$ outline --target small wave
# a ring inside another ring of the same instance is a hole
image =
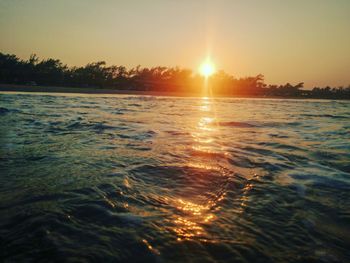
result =
[[[168,130],[169,131],[164,131],[167,133],[171,135],[178,136],[187,136],[191,134],[192,133],[180,131],[176,131]]]
[[[295,121],[287,122],[268,121],[263,121],[262,124],[263,127],[280,128],[284,127],[287,128],[292,127],[296,127],[302,125],[302,123],[300,122]]]
[[[261,143],[257,143],[257,145],[264,146],[268,146],[272,147],[276,149],[283,149],[293,151],[302,151],[303,149],[294,145],[278,143],[279,142],[259,142]]]
[[[258,126],[253,124],[242,122],[237,122],[232,121],[228,122],[218,122],[217,124],[220,126],[228,127],[232,127],[247,128],[258,127]],[[213,126],[215,124],[214,122]]]
[[[96,123],[84,122],[79,121],[75,121],[67,125],[64,127],[58,127],[62,129],[73,130],[93,130],[99,132],[97,133],[101,133],[105,130],[111,129],[112,130],[117,128],[117,127],[105,124],[101,122]],[[60,124],[59,122],[58,124]]]
[[[303,181],[308,185],[310,185],[314,187],[320,187],[320,186],[329,188],[334,189],[345,190],[350,191],[350,183],[346,182],[346,181],[319,175],[313,174],[290,174],[292,175],[288,175],[294,179],[295,179]]]
[[[55,201],[67,199],[74,197],[70,194],[62,193],[58,193],[56,194],[48,194],[30,195],[22,198],[22,200],[18,202],[12,203],[2,206],[0,206],[0,209],[4,209],[8,208],[15,207],[19,208],[26,205],[32,205],[36,203],[52,202]]]
[[[220,159],[224,159],[228,158],[228,153],[220,151],[210,150],[212,149],[207,149],[199,147],[191,147],[190,149],[193,156],[198,156],[214,158]]]
[[[346,116],[339,115],[325,114],[300,114],[300,116],[308,117],[323,118],[341,119],[347,119],[350,117]]]
[[[127,134],[123,134],[121,133],[117,134],[118,137],[124,139],[128,139],[132,140],[141,141],[148,140],[152,138],[158,133],[152,130],[147,130],[149,131],[139,132],[134,132]]]
[[[126,106],[135,107],[140,107],[143,105],[136,103],[131,103]]]
[[[11,111],[6,108],[0,107],[0,115],[4,115],[10,112]]]

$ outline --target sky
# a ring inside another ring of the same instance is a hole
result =
[[[316,86],[348,86],[350,82],[350,0],[284,0],[241,0],[119,0],[0,0],[0,52],[14,54],[26,60],[33,52],[41,58],[57,58],[70,66],[79,66],[96,61],[106,61],[108,65],[114,64],[132,67],[139,65],[147,67],[158,66],[177,66],[197,70],[200,64],[209,56],[218,70],[222,70],[237,77],[254,76],[261,73],[265,76],[266,83],[279,84],[304,82],[307,89]]]

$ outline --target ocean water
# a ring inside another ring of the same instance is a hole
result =
[[[55,94],[19,94],[1,93],[0,101],[0,261],[9,262],[327,262],[350,262],[350,103],[345,101],[315,100],[242,99],[234,98],[186,98],[142,96],[106,96]]]

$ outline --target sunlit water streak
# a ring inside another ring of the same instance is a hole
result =
[[[174,262],[236,261],[241,262],[349,262],[350,232],[350,132],[350,105],[339,101],[246,99],[178,98],[133,96],[36,95],[30,94],[0,94],[0,258],[9,261],[76,261],[80,259],[89,261]]]

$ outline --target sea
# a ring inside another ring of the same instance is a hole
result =
[[[1,92],[0,97],[0,262],[260,262],[350,262],[350,101],[191,97],[187,98],[154,96],[19,93]]]

